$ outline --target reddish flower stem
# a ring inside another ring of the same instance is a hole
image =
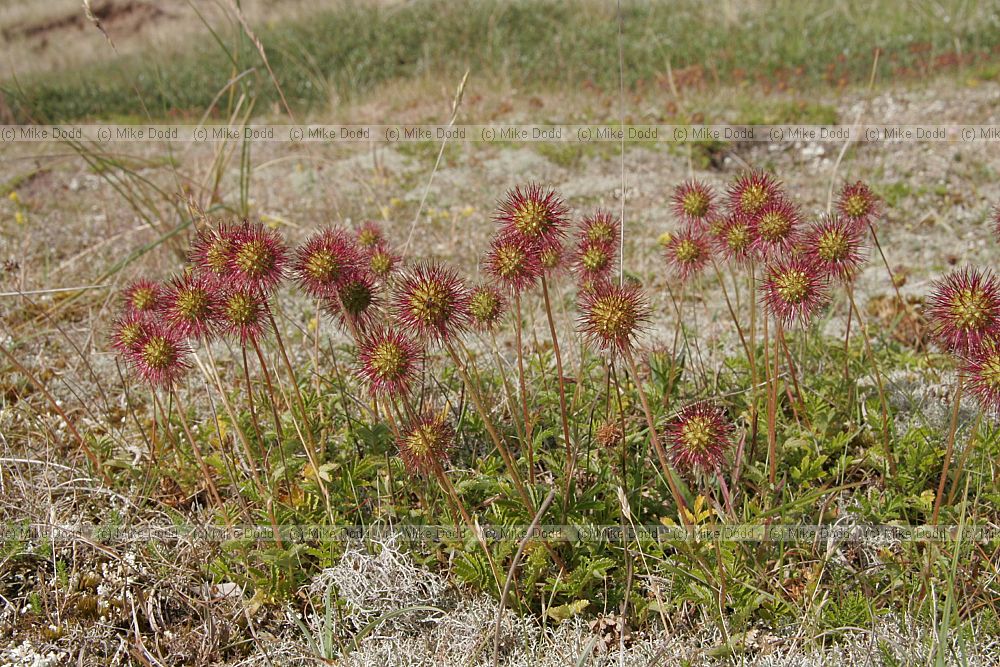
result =
[[[569,499],[570,483],[575,467],[577,452],[571,440],[569,425],[563,373],[563,368],[558,338],[554,321],[546,278],[543,274],[541,281],[543,296],[553,348],[556,366],[562,428],[565,441],[567,462],[567,471],[564,491],[563,506],[563,517],[565,518],[567,511]]]
[[[532,436],[532,426],[529,415],[523,357],[522,315],[521,302],[519,293],[515,293],[515,310],[514,314],[517,357],[520,394],[525,432],[524,443],[528,460],[528,472],[529,484],[534,486],[535,482],[534,459]]]
[[[958,483],[962,473],[966,469],[966,465],[973,449],[973,444],[978,435],[983,417],[983,413],[981,410],[978,415],[969,438],[956,467],[951,482],[951,487],[945,502],[952,505],[958,490]]]
[[[241,345],[242,368],[245,382],[248,407],[254,432],[257,438],[258,446],[262,451],[265,446],[265,444],[257,416],[253,391],[253,387],[249,372],[249,366],[245,346]]]
[[[633,377],[647,421],[651,441],[668,484],[669,489],[678,508],[681,519],[685,525],[689,524],[686,512],[688,507],[676,484],[673,472],[659,438],[652,411],[645,393],[642,387],[640,377],[632,353],[628,348],[623,348],[622,354]]]
[[[947,444],[936,494],[930,524],[936,525],[943,499],[944,491],[956,440],[958,420],[965,381],[964,373],[960,372],[955,393],[949,429]]]
[[[853,294],[853,285],[848,283],[847,290],[851,308],[855,312],[858,326],[865,344],[866,352],[872,365],[876,380],[879,393],[882,425],[883,444],[888,467],[889,476],[894,479],[897,474],[897,464],[891,442],[889,426],[888,403],[885,390],[883,378],[872,348],[866,324],[856,304]]]
[[[902,297],[896,280],[881,246],[873,224],[869,221],[868,226],[870,231],[875,245],[878,250],[894,289],[896,297],[901,307],[905,310],[906,304]]]
[[[223,502],[205,461],[200,448],[189,427],[185,414],[185,408],[181,401],[179,394],[175,389],[171,388],[170,391],[177,406],[178,416],[185,434],[191,447],[197,464],[205,482],[208,492],[216,506],[221,509],[223,506]]]
[[[281,356],[289,376],[304,424],[304,429],[298,430],[303,444],[306,455],[313,469],[317,485],[320,490],[326,504],[328,512],[332,512],[330,502],[329,492],[321,476],[319,459],[312,433],[308,421],[308,415],[295,372],[291,364],[284,345],[283,340],[272,312],[269,307],[267,312]]]
[[[253,452],[246,434],[240,424],[221,382],[221,376],[213,355],[209,352],[208,357],[212,368],[218,391],[243,448],[246,459],[246,464],[257,491],[261,496],[265,496],[265,490],[257,470]],[[222,442],[220,433],[220,446]]]
[[[474,406],[484,423],[490,436],[502,457],[517,491],[529,512],[534,512],[530,498],[524,485],[513,458],[500,435],[496,429],[481,397],[477,386],[475,385],[451,344],[446,341],[444,346],[456,367],[468,390]]]

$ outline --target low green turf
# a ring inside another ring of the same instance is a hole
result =
[[[692,358],[662,350],[641,354],[650,376],[641,388],[614,371],[614,381],[596,356],[586,356],[570,406],[570,425],[579,454],[570,498],[558,492],[544,523],[580,526],[625,526],[621,497],[635,526],[678,525],[665,480],[658,472],[638,410],[640,389],[646,392],[664,426],[676,407],[707,395],[717,395],[746,438],[738,483],[728,462],[721,476],[731,480],[724,495],[712,475],[686,475],[680,483],[692,506],[694,524],[834,524],[845,518],[864,524],[923,525],[930,520],[946,434],[928,422],[919,403],[905,398],[907,408],[889,413],[889,434],[899,465],[899,475],[887,476],[878,395],[871,377],[871,362],[858,335],[849,346],[813,332],[788,335],[803,384],[802,404],[796,409],[793,388],[783,379],[776,416],[780,472],[777,486],[769,484],[764,417],[753,427],[755,394],[747,389],[752,373],[746,357],[730,357],[714,377],[704,376]],[[718,655],[744,651],[743,637],[755,627],[802,625],[811,633],[835,634],[848,627],[865,627],[890,611],[932,623],[960,586],[966,592],[958,613],[944,623],[943,633],[961,631],[974,619],[996,626],[995,585],[986,566],[997,545],[961,541],[944,545],[904,542],[890,549],[861,545],[878,562],[866,568],[832,559],[826,542],[652,541],[638,538],[624,543],[581,540],[556,541],[550,550],[532,540],[517,578],[513,608],[553,620],[627,605],[630,627],[653,628],[662,614],[715,623],[727,638]],[[220,432],[195,410],[183,417],[169,404],[170,433],[182,434],[184,421],[197,425],[200,448],[235,516],[237,493],[252,513],[245,522],[267,525],[267,501],[248,480],[230,469],[219,433],[244,432],[252,452],[266,452],[257,463],[275,498],[273,509],[282,524],[450,526],[459,519],[440,485],[405,468],[390,426],[359,411],[361,391],[352,377],[330,374],[316,392],[305,377],[299,379],[309,414],[327,415],[312,424],[321,451],[330,507],[326,511],[288,413],[282,418],[284,437],[265,418],[240,407],[235,419],[219,414]],[[426,388],[455,398],[457,440],[448,469],[458,496],[484,526],[529,525],[534,514],[521,505],[498,451],[489,447],[484,423],[462,399],[461,383],[453,367],[435,357],[437,383]],[[282,604],[320,570],[338,561],[338,544],[265,545],[249,539],[224,543],[205,569],[208,578],[237,582],[272,604]],[[526,354],[535,415],[534,459],[544,471],[528,490],[537,503],[551,489],[563,490],[566,461],[558,423],[559,410],[551,353]],[[409,554],[430,568],[451,562],[458,581],[497,598],[501,583],[491,575],[490,558],[506,573],[519,541],[516,537],[491,543],[489,556],[468,532],[464,538],[406,545]],[[986,523],[997,520],[990,466],[1000,452],[996,426],[983,421],[974,440],[974,452],[953,482],[958,502],[943,507],[941,524]],[[194,489],[200,484],[194,453],[181,438],[172,442],[179,454],[150,473],[115,459],[112,439],[95,437],[92,444],[124,485],[157,484],[159,475]],[[928,382],[940,381],[939,358],[924,356],[891,341],[875,341],[874,355],[880,368],[917,372]],[[486,357],[477,359],[477,375],[492,405],[504,405],[504,381]],[[634,581],[636,576],[655,576],[670,584],[661,601],[643,594]],[[600,444],[598,432],[609,419],[628,425],[616,445]],[[508,442],[518,443],[513,412],[499,422]],[[331,347],[325,354],[349,365],[353,350]],[[269,397],[262,389],[253,399],[263,416]],[[895,419],[909,412],[916,424],[898,429]],[[515,449],[518,468],[527,470],[524,446]],[[248,405],[238,389],[229,398],[230,405]],[[731,492],[734,506],[724,511],[721,500]],[[757,367],[765,365],[764,349],[756,348]],[[963,570],[951,571],[957,549]],[[849,506],[852,517],[844,517],[837,499]]]
[[[680,87],[734,83],[767,90],[866,83],[870,76],[875,49],[880,49],[880,78],[919,76],[956,67],[971,67],[995,77],[1000,35],[998,4],[954,1],[909,4],[906,10],[892,0],[783,3],[711,3],[681,0],[669,3],[623,2],[622,43],[626,86],[639,91],[668,86],[668,62]],[[258,29],[275,73],[294,109],[320,109],[333,97],[348,101],[385,82],[424,75],[459,78],[468,67],[475,78],[501,76],[522,91],[585,85],[606,91],[618,90],[618,25],[614,3],[508,2],[486,0],[472,3],[418,2],[387,6],[351,3],[317,13],[306,20],[287,21]],[[238,84],[258,101],[257,109],[269,109],[278,97],[254,47],[244,35],[206,34],[199,41],[178,45],[177,54],[142,54],[114,59],[105,63],[3,82],[0,89],[18,120],[60,122],[86,118],[146,115],[165,117],[203,112],[232,77],[253,67],[255,71]]]

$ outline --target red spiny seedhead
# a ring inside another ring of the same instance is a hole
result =
[[[1000,346],[995,341],[990,341],[964,360],[963,370],[967,377],[967,385],[983,410],[995,415],[1000,413]]]
[[[494,237],[485,258],[485,271],[507,290],[515,294],[534,287],[541,275],[542,270],[539,253],[516,234],[507,232],[502,232]]]
[[[356,233],[356,241],[359,247],[363,249],[368,250],[385,244],[385,239],[383,231],[380,224],[374,221],[368,220],[363,223],[358,229]]]
[[[881,202],[867,185],[860,180],[852,184],[845,184],[839,193],[836,205],[837,211],[848,223],[863,227],[873,223],[882,214]]]
[[[470,293],[469,310],[474,328],[483,331],[491,331],[496,327],[501,317],[505,314],[507,305],[506,300],[499,290],[493,287],[485,285],[476,286]]]
[[[838,280],[849,281],[855,276],[866,260],[865,241],[862,229],[835,214],[823,216],[806,234],[803,243],[804,256],[818,267],[825,275]]]
[[[689,224],[684,230],[672,236],[665,250],[667,262],[675,276],[683,283],[701,271],[712,258],[711,246],[708,238],[699,228]]]
[[[126,312],[115,320],[112,327],[111,340],[112,346],[129,365],[134,361],[134,354],[137,350],[139,345],[149,332],[153,320],[147,314],[130,312]]]
[[[606,279],[615,267],[617,260],[616,244],[619,240],[621,228],[619,220],[606,210],[598,208],[593,215],[584,218],[577,235],[577,243],[573,256],[573,268],[577,275],[581,285],[593,285]]]
[[[379,327],[370,333],[361,343],[358,350],[360,375],[368,387],[373,396],[399,397],[408,392],[411,385],[417,376],[422,359],[422,352],[414,341],[400,332],[384,327]]]
[[[189,258],[198,272],[219,283],[224,284],[229,273],[230,260],[235,241],[235,225],[219,222],[213,227],[199,229],[191,246]]]
[[[733,213],[724,218],[722,228],[714,240],[718,249],[727,260],[742,264],[747,262],[755,257],[753,245],[755,229],[751,218],[737,213]]]
[[[730,211],[749,216],[754,216],[768,205],[782,198],[780,184],[769,174],[761,170],[754,170],[743,174],[729,187],[728,194]]]
[[[581,283],[590,283],[606,279],[614,269],[618,256],[613,244],[599,241],[581,240],[576,249],[574,259],[574,269]]]
[[[397,267],[402,258],[399,255],[393,252],[389,246],[384,244],[380,244],[373,247],[368,250],[368,267],[371,273],[380,280],[384,280],[390,277]]]
[[[415,421],[398,443],[400,455],[408,471],[414,474],[431,476],[448,462],[448,453],[454,442],[455,432],[443,411],[438,414],[426,413]]]
[[[435,263],[418,265],[407,272],[399,281],[395,291],[393,303],[395,313],[404,326],[408,327],[417,337],[434,341],[443,341],[460,332],[467,326],[469,318],[469,291],[454,270]]]
[[[795,248],[801,239],[801,216],[797,207],[787,200],[779,199],[768,204],[759,210],[753,217],[753,244],[755,252],[766,258],[774,258],[791,253]]]
[[[766,306],[771,314],[786,327],[798,322],[806,325],[816,311],[827,302],[827,283],[818,268],[803,258],[778,259],[768,266],[765,278],[760,288]]]
[[[674,213],[685,222],[705,224],[713,218],[716,206],[714,192],[709,186],[695,179],[691,179],[676,187],[671,198]]]
[[[243,290],[234,288],[224,292],[220,301],[221,331],[226,334],[236,338],[244,345],[255,342],[260,339],[269,328],[269,306],[266,297],[254,290]]]
[[[292,267],[293,272],[300,285],[313,297],[324,298],[335,292],[344,278],[362,265],[362,260],[355,241],[346,230],[337,228],[322,230],[313,235],[296,251]]]
[[[267,228],[259,222],[242,221],[233,231],[233,243],[228,262],[228,278],[234,286],[244,289],[255,289],[266,295],[271,293],[284,278],[284,270],[288,253],[280,234]]]
[[[168,387],[174,384],[189,366],[187,359],[190,350],[181,337],[161,323],[150,323],[147,328],[144,336],[131,353],[131,365],[144,381],[155,387]]]
[[[367,330],[377,317],[379,310],[379,301],[374,278],[368,271],[353,271],[343,277],[334,293],[324,298],[323,303],[327,310],[349,328],[353,328],[362,332]]]
[[[674,463],[678,468],[689,471],[700,470],[707,473],[717,470],[725,460],[725,453],[733,447],[732,437],[734,429],[723,408],[711,402],[702,402],[683,408],[669,426],[668,437],[671,444],[671,455]]]
[[[630,352],[634,347],[643,326],[649,315],[649,307],[642,289],[635,283],[620,284],[609,282],[603,282],[586,291],[581,295],[580,308],[581,314],[579,328],[595,346],[603,350]]]
[[[161,304],[164,290],[161,284],[143,278],[135,281],[128,285],[123,291],[125,312],[135,314],[144,314],[152,316],[157,312]]]
[[[1000,339],[1000,282],[992,271],[967,268],[952,273],[936,283],[929,303],[928,314],[934,336],[941,345],[951,352],[964,355],[973,354],[985,343]]]
[[[540,249],[562,239],[568,226],[568,209],[554,190],[533,183],[523,187],[519,186],[508,192],[505,198],[498,203],[495,219],[501,224],[504,232],[512,234],[525,243],[527,249],[534,248]]]
[[[174,278],[167,284],[161,304],[160,314],[165,324],[182,338],[207,338],[216,332],[221,318],[220,309],[221,289],[214,281],[203,274],[186,273]]]
[[[578,233],[578,238],[581,244],[587,242],[605,244],[613,246],[619,241],[621,229],[620,221],[608,211],[603,209],[597,209],[593,215],[584,218]]]
[[[710,239],[715,240],[719,239],[726,229],[730,216],[714,215],[704,223],[704,228],[706,233]]]

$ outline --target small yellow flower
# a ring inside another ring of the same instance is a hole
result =
[[[471,205],[467,205],[462,211],[462,215],[466,217],[470,217],[471,216],[475,213],[475,209]]]
[[[15,191],[11,191],[8,197],[11,202],[16,203],[14,204],[20,203],[20,199],[18,193]]]
[[[671,242],[673,237],[670,232],[665,232],[659,236],[657,240],[660,245],[664,247],[668,246]]]
[[[383,219],[387,219],[389,218],[390,210],[389,206],[383,206],[380,208],[380,212]]]
[[[22,210],[15,211],[15,222],[20,225],[24,225],[26,221],[26,218]]]
[[[390,200],[390,206],[395,207],[399,207],[402,205],[402,201],[400,198],[396,197],[392,197]]]

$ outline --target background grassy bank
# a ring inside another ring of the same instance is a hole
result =
[[[888,0],[873,2],[681,2],[665,3],[623,2],[622,43],[625,85],[632,93],[725,86],[747,87],[753,94],[868,83],[876,50],[880,51],[879,81],[924,77],[946,69],[984,78],[995,78],[1000,57],[1000,13],[996,2],[899,3]],[[306,12],[299,7],[290,18],[265,18],[252,27],[265,46],[275,76],[294,110],[313,111],[348,101],[358,101],[391,81],[458,78],[469,68],[475,81],[488,80],[525,94],[582,88],[600,92],[618,92],[618,24],[614,2],[485,2],[358,3],[337,1]],[[199,13],[151,48],[123,48],[119,56],[109,47],[106,58],[47,72],[39,68],[32,54],[52,47],[37,43],[62,25],[57,21],[31,23],[21,15],[3,31],[10,50],[10,68],[1,87],[9,121],[60,122],[89,118],[197,116],[218,106],[220,95],[246,93],[256,96],[258,113],[275,109],[279,99],[257,49],[233,21]],[[109,35],[126,44],[167,17],[154,11]],[[114,3],[107,4],[105,24],[115,16]],[[137,2],[119,6],[135,14]]]

